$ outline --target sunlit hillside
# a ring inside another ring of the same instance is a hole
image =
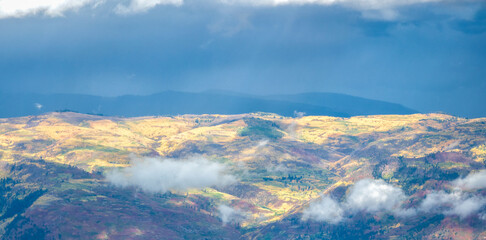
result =
[[[364,178],[381,179],[404,190],[410,206],[416,206],[428,191],[447,188],[450,181],[485,168],[486,154],[486,119],[467,119],[440,114],[358,116],[349,118],[318,116],[306,116],[293,118],[264,113],[233,115],[186,115],[167,117],[144,117],[130,118],[106,117],[66,112],[16,118],[0,119],[0,176],[3,180],[2,196],[5,202],[0,213],[0,234],[9,240],[21,236],[48,236],[52,238],[74,237],[106,239],[128,238],[149,239],[154,236],[173,238],[215,237],[222,238],[310,238],[314,237],[333,238],[347,231],[338,225],[315,221],[308,225],[302,223],[302,212],[325,194],[342,200],[353,184]],[[139,159],[175,160],[203,159],[225,166],[235,181],[226,185],[155,192],[143,191],[135,186],[125,187],[115,186],[106,179],[106,174],[115,169],[125,169]],[[355,230],[376,234],[384,238],[395,236],[465,238],[486,236],[486,224],[479,218],[462,219],[456,216],[442,215],[438,217],[426,214],[410,221],[386,215],[361,213],[356,216]],[[240,219],[226,223],[218,209],[223,205],[237,210]],[[9,212],[12,207],[21,208],[20,212],[14,214]],[[62,223],[68,223],[59,228],[53,227]],[[479,194],[486,195],[484,188]]]

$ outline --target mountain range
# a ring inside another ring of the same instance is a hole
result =
[[[0,95],[0,117],[15,117],[39,114],[56,111],[68,111],[109,116],[123,116],[127,117],[169,115],[188,114],[241,114],[255,112],[269,112],[285,116],[292,116],[300,112],[309,115],[320,115],[344,117],[363,115],[390,114],[410,114],[418,112],[398,104],[333,93],[308,93],[284,95],[276,95],[260,96],[221,91],[208,91],[198,93],[167,91],[161,93],[144,96],[127,95],[116,97],[104,97],[88,95],[74,94],[8,94],[4,93]]]

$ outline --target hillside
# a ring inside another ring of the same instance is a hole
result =
[[[0,94],[0,117],[14,117],[43,114],[48,112],[68,110],[76,112],[109,116],[118,116],[133,117],[157,115],[202,114],[241,114],[255,112],[270,112],[285,116],[294,116],[296,112],[303,112],[309,115],[321,115],[343,117],[362,115],[389,114],[410,114],[418,112],[396,104],[339,94],[319,93],[313,93],[294,95],[264,96],[249,95],[220,91],[209,91],[198,93],[167,91],[161,93],[145,96],[128,95],[116,97],[103,97],[87,95],[71,94]]]
[[[441,114],[386,115],[343,117],[315,116],[289,117],[267,113],[227,115],[192,115],[122,118],[63,112],[24,117],[0,119],[0,235],[3,239],[38,238],[59,239],[72,238],[95,239],[182,239],[186,238],[213,239],[309,239],[314,238],[335,239],[402,238],[483,239],[486,235],[486,171],[486,119],[467,119]]]

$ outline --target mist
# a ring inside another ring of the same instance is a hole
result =
[[[106,180],[115,186],[120,187],[135,187],[147,192],[156,193],[164,193],[168,191],[186,191],[190,189],[200,189],[208,187],[221,187],[229,185],[236,182],[236,177],[230,174],[226,166],[217,162],[213,162],[201,157],[193,157],[195,158],[183,159],[142,158],[133,159],[128,167],[120,169],[114,169],[106,173]]]
[[[417,207],[406,208],[402,205],[411,197],[406,195],[402,189],[386,182],[380,179],[364,179],[356,182],[349,190],[342,202],[338,202],[326,195],[321,196],[321,198],[313,202],[303,211],[302,220],[304,221],[311,220],[336,224],[342,222],[346,219],[352,218],[352,215],[357,212],[364,212],[374,214],[382,213],[391,214],[403,218],[412,217],[422,213],[427,213],[449,215],[457,216],[462,219],[475,215],[480,219],[485,219],[486,209],[486,199],[481,194],[471,191],[485,189],[486,187],[483,180],[486,172],[482,170],[478,172],[472,172],[464,178],[459,178],[448,183],[453,187],[452,190],[429,191],[420,202]]]

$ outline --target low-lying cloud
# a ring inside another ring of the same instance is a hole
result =
[[[342,221],[344,214],[344,210],[338,202],[331,198],[327,196],[323,196],[320,201],[315,202],[310,204],[310,206],[306,209],[303,212],[302,220],[306,221],[311,219],[317,221],[322,221],[334,224],[336,224]]]
[[[272,173],[281,173],[285,174],[289,173],[291,169],[289,168],[285,165],[280,163],[281,164],[269,164],[265,167],[267,172]]]
[[[350,188],[345,200],[340,203],[324,195],[321,200],[311,204],[308,208],[304,210],[302,220],[312,220],[328,222],[334,224],[341,222],[342,220],[356,212],[362,211],[370,213],[388,213],[400,217],[408,217],[413,216],[419,213],[428,213],[449,215],[453,215],[463,218],[467,218],[476,214],[481,220],[486,220],[486,211],[483,211],[486,205],[486,198],[476,193],[469,192],[467,191],[482,189],[486,188],[486,170],[482,170],[478,172],[471,173],[464,178],[460,178],[451,182],[451,184],[454,188],[451,192],[441,191],[433,191],[427,194],[417,208],[405,208],[401,205],[409,198],[400,188],[387,183],[382,180],[364,179],[357,182]]]
[[[242,211],[227,205],[222,204],[218,208],[219,215],[223,223],[223,225],[230,223],[239,223],[245,220],[246,218],[246,214]]]
[[[349,209],[357,211],[365,211],[371,213],[381,211],[392,211],[400,208],[401,203],[407,198],[404,193],[403,190],[390,184],[388,184],[382,180],[365,179],[357,182],[355,185],[351,187],[349,195],[347,196],[346,203]]]
[[[290,123],[286,129],[290,136],[294,138],[298,137],[297,136],[297,129],[298,125],[296,119],[302,118],[305,114],[305,112],[299,112],[295,110],[294,111],[294,115],[295,119]]]
[[[448,215],[455,215],[461,218],[465,218],[475,214],[478,214],[482,208],[486,205],[486,198],[480,195],[469,192],[467,191],[482,189],[486,188],[486,170],[481,170],[481,171],[468,174],[465,178],[460,178],[452,181],[453,190],[449,192],[443,191],[435,191],[428,193],[417,210],[428,213],[430,212]],[[482,219],[481,214],[477,215]]]
[[[43,107],[43,105],[39,103],[35,103],[34,105],[36,109],[41,110]]]
[[[259,141],[257,145],[257,149],[260,149],[266,146],[268,146],[266,145],[270,142],[268,141],[270,140],[267,139]]]
[[[473,190],[486,188],[486,170],[481,170],[481,171],[474,173],[469,174],[467,177],[458,179],[453,182],[455,186],[464,190]]]
[[[412,209],[404,209],[401,205],[407,198],[402,189],[387,183],[382,180],[364,179],[357,182],[351,187],[347,196],[344,202],[340,203],[327,196],[323,196],[319,201],[311,204],[308,208],[304,210],[302,220],[309,220],[324,221],[329,223],[336,224],[342,221],[346,215],[362,211],[371,213],[386,212],[402,217],[411,216],[416,212]]]
[[[469,193],[465,193],[461,191],[454,191],[450,193],[447,193],[443,191],[433,192],[426,195],[426,197],[418,209],[424,212],[430,212],[441,213],[447,215],[456,215],[462,218],[465,218],[472,215],[477,213],[486,203],[486,199],[480,196],[476,196]]]
[[[178,159],[143,158],[131,160],[131,166],[125,168],[109,171],[106,175],[106,179],[115,186],[122,187],[135,187],[147,192],[160,193],[164,193],[170,190],[183,191],[190,189],[198,189],[215,186],[222,187],[236,182],[236,178],[232,175],[228,173],[228,170],[225,165],[216,162],[212,162],[204,158],[194,158],[182,160]]]
[[[456,215],[462,218],[465,218],[477,213],[486,205],[486,198],[482,196],[473,194],[473,193],[467,191],[482,189],[486,188],[486,170],[481,170],[481,171],[468,174],[465,178],[460,178],[453,181],[452,184],[455,188],[450,192],[440,191],[436,191],[429,193],[421,204],[419,210],[423,212],[430,212],[441,213],[447,215]],[[483,214],[479,214],[480,219],[486,220],[482,218]]]

